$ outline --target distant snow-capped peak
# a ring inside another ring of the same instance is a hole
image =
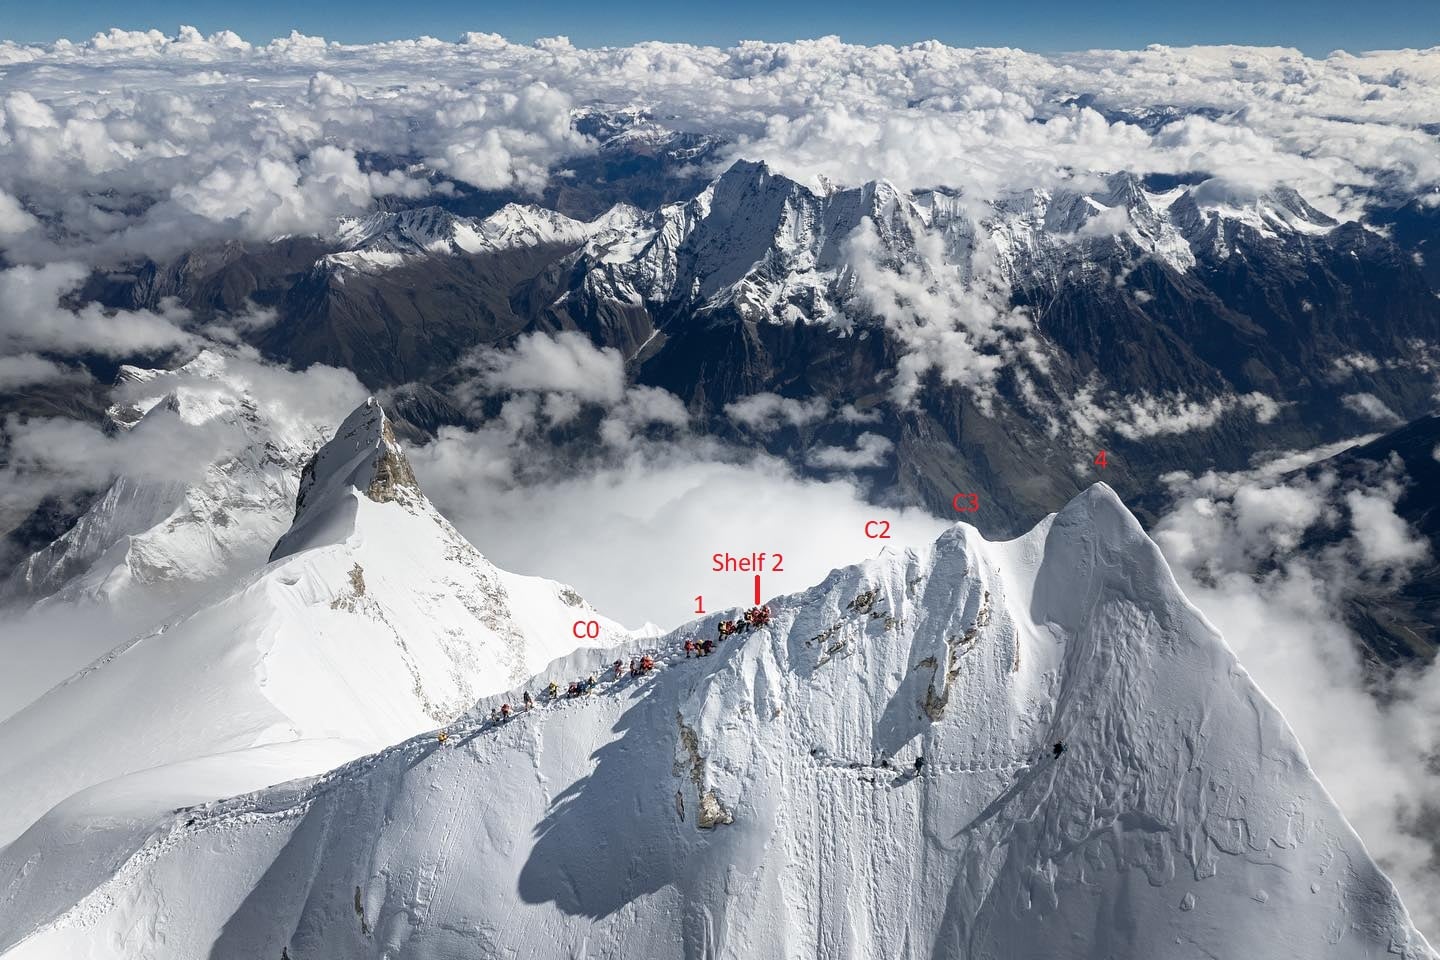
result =
[[[204,437],[215,458],[192,474],[174,475],[164,465],[140,464],[119,474],[66,534],[21,562],[9,575],[3,593],[10,599],[134,603],[165,608],[168,596],[217,579],[228,570],[249,568],[260,562],[288,523],[302,464],[328,435],[331,426],[255,396],[224,355],[208,349],[172,371],[122,366],[116,379],[119,398],[108,413],[116,430]]]
[[[427,256],[457,256],[547,245],[577,246],[594,237],[631,227],[644,216],[629,204],[620,204],[591,221],[579,221],[540,206],[510,203],[483,219],[461,217],[435,206],[392,212],[378,212],[363,218],[341,220],[333,239],[343,250],[323,257],[319,263],[329,267],[371,272],[399,266],[411,259]]]
[[[1227,202],[1213,181],[1159,192],[1147,189],[1137,175],[1121,172],[1068,186],[1025,189],[982,203],[942,191],[902,192],[884,180],[845,189],[826,183],[813,188],[773,172],[764,164],[738,160],[694,199],[669,205],[621,230],[592,239],[570,259],[585,273],[583,288],[565,294],[623,302],[685,302],[703,311],[734,305],[745,318],[775,322],[840,318],[854,289],[846,270],[849,241],[864,221],[875,231],[880,255],[893,265],[916,263],[921,235],[937,233],[945,260],[963,282],[975,276],[976,243],[985,243],[985,263],[999,269],[993,280],[1013,285],[1053,276],[1070,264],[1124,267],[1151,258],[1182,274],[1196,267],[1197,252],[1223,256],[1234,241],[1213,241],[1247,227],[1261,237],[1325,234],[1336,223],[1287,187],[1256,195],[1249,203]]]

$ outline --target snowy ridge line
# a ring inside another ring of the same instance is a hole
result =
[[[218,801],[176,809],[175,816],[187,819],[180,832],[249,819],[282,819],[304,813],[313,802],[342,782],[401,755],[415,763],[442,749],[456,749],[484,733],[497,734],[520,721],[551,711],[583,707],[597,695],[613,696],[660,680],[663,671],[686,661],[710,660],[717,669],[724,661],[723,653],[740,645],[738,636],[717,642],[716,651],[707,657],[683,655],[684,641],[718,633],[718,622],[735,618],[744,608],[732,607],[683,624],[660,638],[632,638],[608,648],[583,648],[555,660],[532,677],[532,682],[555,674],[575,678],[596,674],[596,689],[572,698],[562,692],[552,699],[536,696],[533,710],[517,709],[508,720],[490,720],[488,713],[504,703],[519,704],[527,686],[480,698],[472,709],[453,722],[346,763],[314,777],[301,778]],[[614,678],[611,663],[655,650],[652,674]],[[833,569],[822,582],[803,591],[769,599],[771,607],[823,590],[852,571],[862,571],[863,562]],[[793,626],[796,611],[788,606],[782,610]],[[761,627],[749,633],[771,632],[769,627]],[[602,665],[592,670],[581,666],[593,666],[597,657]],[[896,552],[886,546],[879,557]],[[959,521],[952,528],[973,528]],[[260,802],[274,794],[274,804]],[[443,732],[447,738],[443,743],[436,738]]]
[[[685,661],[714,660],[709,666],[715,671],[725,663],[724,653],[740,647],[740,637],[717,642],[716,652],[704,658],[683,656],[684,641],[717,633],[720,620],[735,619],[745,608],[733,607],[690,621],[658,639],[633,638],[611,647],[582,649],[553,661],[531,679],[539,679],[561,670],[572,677],[574,667],[600,659],[602,668],[579,673],[597,675],[596,689],[572,698],[562,693],[549,700],[537,697],[532,711],[519,710],[506,720],[492,721],[487,712],[503,703],[519,701],[526,687],[480,699],[470,712],[450,724],[351,761],[317,776],[288,781],[222,800],[175,809],[169,829],[154,832],[121,862],[113,875],[79,901],[74,907],[28,934],[9,949],[47,930],[89,925],[117,901],[113,891],[123,890],[127,882],[190,836],[215,828],[292,820],[305,816],[320,798],[399,756],[413,766],[439,751],[461,748],[483,734],[499,735],[515,724],[554,711],[567,711],[593,704],[595,695],[616,696],[662,680],[663,672]],[[610,666],[615,659],[654,650],[655,666],[651,674],[614,677]],[[770,599],[771,606],[821,591],[865,566],[865,562],[834,569],[822,582],[806,590]],[[883,766],[817,762],[816,768],[846,772]],[[935,763],[935,772],[959,772],[961,765]],[[787,606],[784,610],[792,627],[796,611]],[[999,772],[999,766],[988,770],[972,769],[964,772]],[[872,610],[855,611],[856,617],[865,618]],[[444,743],[436,739],[442,731],[448,737]],[[916,778],[903,776],[894,786]],[[766,626],[749,633],[771,632]],[[887,546],[879,556],[895,553]],[[970,527],[961,521],[953,527]]]
[[[466,715],[479,697],[517,683],[575,643],[563,638],[575,613],[598,617],[607,638],[628,634],[564,585],[500,571],[471,545],[423,497],[378,405],[366,402],[353,412],[338,435],[312,456],[291,506],[291,532],[279,540],[287,554],[209,590],[208,598],[148,629],[119,627],[47,679],[47,689],[0,725],[0,782],[7,787],[0,808],[0,847],[19,839],[71,798],[90,798],[55,814],[61,820],[101,795],[87,792],[108,782],[116,792],[102,801],[123,806],[135,795],[125,778],[239,750],[306,741],[329,742],[334,750],[262,751],[231,766],[249,774],[146,784],[164,793],[153,811],[244,794],[267,785],[315,775]]]
[[[1330,960],[1434,957],[1387,880],[1316,782],[1282,718],[1260,697],[1222,640],[1179,593],[1154,543],[1109,489],[1097,484],[1016,541],[992,542],[958,522],[926,550],[893,551],[837,570],[809,590],[773,599],[771,623],[718,643],[713,662],[686,669],[681,644],[730,614],[711,613],[663,636],[554,659],[531,682],[603,675],[618,653],[658,647],[656,673],[605,679],[592,694],[556,698],[496,723],[477,714],[493,697],[438,733],[422,733],[319,775],[199,803],[157,806],[118,828],[96,822],[86,806],[59,811],[26,849],[84,830],[45,863],[12,849],[0,893],[19,938],[50,929],[21,953],[30,956],[82,955],[92,942],[108,957],[297,956],[579,955],[601,941],[627,955],[732,958],[789,955],[967,956],[1163,957],[1186,955],[1239,956],[1255,945],[1291,943],[1291,955]],[[162,940],[146,920],[184,901]],[[187,894],[196,870],[211,875],[205,896]],[[1062,757],[1043,755],[1057,737],[1070,741]],[[924,756],[918,772],[884,766]],[[86,930],[59,932],[67,915]]]
[[[612,696],[661,680],[662,672],[686,661],[712,660],[716,669],[724,663],[724,652],[739,647],[740,637],[717,640],[716,651],[707,657],[683,655],[684,641],[718,634],[719,621],[737,619],[745,607],[731,607],[688,622],[659,638],[631,638],[608,648],[582,648],[556,660],[530,678],[535,682],[556,675],[577,680],[593,673],[597,678],[596,689],[572,698],[562,692],[550,700],[537,695],[531,712],[518,707],[508,720],[490,720],[489,713],[504,703],[519,704],[528,685],[479,699],[472,709],[451,723],[351,761],[317,776],[290,781],[211,803],[176,809],[176,816],[187,815],[187,824],[161,839],[171,843],[187,830],[257,819],[283,819],[304,814],[315,801],[345,781],[401,755],[415,764],[441,749],[459,748],[484,733],[498,734],[517,722],[551,711],[584,707],[597,694]],[[799,612],[787,604],[811,594],[821,594],[854,571],[862,576],[862,595],[879,585],[863,580],[863,570],[870,560],[833,569],[823,581],[805,590],[769,599],[767,606],[786,604],[776,615],[789,617],[782,623],[792,628]],[[613,677],[612,662],[652,651],[655,664],[652,675]],[[822,633],[842,627],[846,619],[875,619],[874,607],[868,606],[826,628]],[[817,763],[816,767],[849,770],[861,768],[886,769],[879,764]],[[983,768],[972,765],[963,772],[994,772],[1016,766],[1012,763]],[[955,523],[946,534],[967,530],[979,538],[979,532],[963,521]],[[934,769],[960,772],[962,765],[937,763]],[[885,546],[874,561],[898,552]],[[260,802],[278,792],[274,804]],[[912,564],[919,555],[905,550]],[[767,626],[749,633],[772,632]],[[443,732],[447,739],[442,743],[437,738]]]

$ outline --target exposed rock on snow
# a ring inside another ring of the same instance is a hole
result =
[[[576,618],[600,621],[602,642],[613,643],[630,636],[621,626],[597,614],[567,586],[499,571],[459,534],[422,495],[380,405],[371,400],[357,408],[306,467],[293,526],[276,546],[272,560],[227,592],[146,635],[129,640],[0,724],[0,780],[6,787],[0,811],[0,843],[7,842],[55,804],[84,789],[136,772],[262,746],[328,743],[324,750],[307,745],[278,779],[258,779],[251,788],[321,769],[455,719],[484,694],[511,687],[557,655],[581,645],[571,628]],[[175,780],[174,788],[203,794],[203,786]],[[325,766],[306,765],[320,755]]]
[[[903,192],[883,180],[844,190],[817,190],[771,172],[764,163],[737,162],[695,199],[662,207],[655,215],[594,235],[574,257],[585,283],[567,296],[626,304],[683,302],[702,312],[732,306],[746,319],[776,322],[813,321],[846,322],[847,306],[858,291],[846,244],[868,219],[887,265],[918,263],[924,235],[937,236],[944,259],[967,281],[978,276],[977,259],[998,269],[997,278],[1014,285],[1051,280],[1070,268],[1111,271],[1117,265],[1153,259],[1182,274],[1196,266],[1195,248],[1226,257],[1239,230],[1266,237],[1327,232],[1337,224],[1288,188],[1238,201],[1213,181],[1160,193],[1146,190],[1137,176],[1125,172],[1062,189],[1027,189],[984,203],[937,191]]]
[[[1212,628],[1179,592],[1158,551],[1109,489],[1099,484],[1016,542],[990,543],[958,524],[925,553],[894,553],[836,572],[813,590],[773,601],[770,624],[722,641],[713,656],[689,660],[675,652],[686,637],[714,636],[722,612],[662,638],[654,674],[605,680],[593,694],[543,704],[502,724],[483,720],[496,700],[484,700],[441,741],[421,737],[312,779],[197,808],[116,817],[103,825],[61,806],[0,855],[0,947],[5,956],[290,957],[571,956],[800,957],[1433,957],[1393,890],[1311,772],[1294,737]],[[581,651],[549,666],[535,682],[587,675],[616,654]],[[943,681],[949,700],[939,715],[925,707]]]

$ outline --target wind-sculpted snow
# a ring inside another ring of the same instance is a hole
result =
[[[58,809],[0,855],[6,957],[73,955],[170,957],[673,956],[700,957],[1433,957],[1391,888],[1313,775],[1282,717],[1256,689],[1224,643],[1179,592],[1158,551],[1107,487],[1096,486],[1018,541],[991,544],[960,524],[924,553],[890,554],[834,573],[813,590],[773,601],[771,624],[722,641],[710,658],[688,659],[677,651],[683,638],[715,636],[718,614],[659,640],[660,664],[651,676],[606,677],[592,694],[545,703],[504,723],[484,719],[496,697],[448,730],[448,741],[423,736],[315,779],[147,818],[137,813],[66,847],[55,842],[86,822],[81,811]],[[599,671],[614,654],[583,651],[551,665],[529,687]]]
[[[157,775],[145,792],[164,798],[166,789],[207,796],[205,780],[155,774],[167,766],[234,752],[237,769],[250,769],[254,748],[275,747],[265,756],[284,773],[269,779],[257,772],[254,786],[279,782],[391,744],[463,714],[481,695],[509,687],[555,656],[582,643],[572,630],[573,621],[596,619],[608,641],[629,635],[626,629],[598,614],[573,590],[551,581],[509,574],[492,565],[442,517],[422,494],[378,403],[362,403],[310,460],[299,483],[295,524],[276,546],[273,558],[228,589],[139,637],[114,639],[115,648],[0,724],[0,782],[5,782],[5,803],[0,806],[0,843],[8,842],[51,807],[81,791],[144,770]]]

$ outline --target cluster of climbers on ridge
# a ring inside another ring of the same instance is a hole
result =
[[[718,636],[715,640],[707,639],[697,642],[692,637],[685,640],[682,646],[686,659],[710,655],[716,643],[736,635],[766,626],[771,622],[771,612],[768,605],[752,607],[737,620],[720,620],[717,625]],[[642,676],[651,672],[656,666],[656,658],[649,653],[630,658],[628,665],[623,659],[615,659],[610,668],[614,682],[627,675]],[[592,673],[586,678],[570,682],[564,694],[565,698],[575,698],[591,692],[600,681],[596,674]],[[510,703],[504,703],[493,709],[489,718],[492,723],[503,723],[511,718],[513,711]],[[543,690],[548,701],[558,700],[561,696],[559,684],[552,679]],[[1052,758],[1058,760],[1068,749],[1064,740],[1058,740],[1051,748]],[[523,710],[528,711],[534,708],[537,699],[527,690],[523,694]],[[920,776],[926,762],[923,755],[915,757],[912,776]],[[442,745],[448,740],[448,734],[442,731],[436,737]],[[889,769],[891,765],[888,758],[879,765]],[[817,755],[818,747],[810,755]]]
[[[717,641],[769,625],[772,616],[768,604],[750,608],[739,619],[718,621],[718,639],[697,641],[687,638],[682,647],[686,658],[711,655]],[[648,654],[630,658],[628,665],[621,659],[616,659],[611,666],[612,678],[617,681],[628,674],[638,676],[651,672],[657,663],[655,657]],[[591,692],[599,682],[597,675],[592,673],[588,677],[570,682],[562,695],[566,698],[575,698]],[[503,703],[491,711],[489,721],[497,723],[506,721],[515,713],[510,703]],[[552,679],[543,690],[548,701],[558,700],[562,696],[559,684]],[[528,690],[523,693],[523,710],[528,711],[535,707],[536,699]],[[449,736],[442,732],[436,736],[440,742],[445,743]]]

